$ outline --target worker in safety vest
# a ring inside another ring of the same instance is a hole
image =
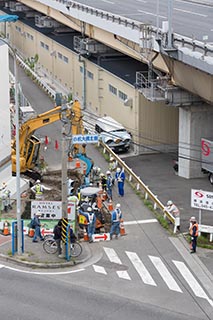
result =
[[[191,253],[195,253],[196,251],[197,242],[198,232],[198,225],[196,221],[196,218],[195,217],[191,217],[190,220],[190,225],[189,232],[191,236]]]
[[[166,209],[176,220],[177,229],[180,231],[180,211],[177,206],[172,202],[174,201],[169,200],[167,203],[167,205]]]
[[[117,180],[118,190],[118,195],[122,197],[124,196],[124,189],[125,175],[124,171],[119,168],[116,169],[115,178],[116,182]]]
[[[117,239],[120,233],[120,220],[122,217],[122,213],[120,207],[121,207],[119,203],[117,204],[116,205],[115,210],[112,211],[111,216],[111,222],[110,237],[112,240],[113,234],[115,234],[115,238]]]
[[[90,206],[89,208],[88,206],[87,210],[87,214],[88,226],[87,230],[90,244],[92,241],[93,243],[93,235],[95,231],[96,222],[96,218],[95,214]]]
[[[31,188],[32,191],[35,195],[35,199],[39,199],[42,200],[43,198],[43,194],[44,190],[51,190],[50,188],[46,187],[45,186],[41,184],[40,180],[37,180],[35,185]]]

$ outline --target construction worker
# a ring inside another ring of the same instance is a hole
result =
[[[35,230],[34,236],[32,242],[38,242],[37,239],[38,236],[42,242],[43,240],[44,242],[44,239],[41,234],[41,224],[40,219],[41,213],[37,212],[34,216],[34,220],[33,218],[34,222]]]
[[[114,176],[114,174],[116,170],[117,165],[115,160],[114,157],[110,157],[109,164],[109,170]]]
[[[117,168],[116,170],[115,177],[116,182],[117,180],[118,188],[118,192],[119,196],[123,197],[124,195],[124,189],[125,175],[124,171],[119,168]]]
[[[100,181],[101,187],[103,191],[106,191],[107,187],[107,178],[104,173],[101,173],[100,176]]]
[[[120,220],[122,217],[122,213],[120,207],[121,207],[119,203],[117,204],[116,205],[115,210],[112,211],[111,216],[111,222],[110,237],[112,240],[113,234],[115,234],[115,238],[117,239],[120,234]]]
[[[197,242],[198,232],[198,225],[196,221],[196,218],[195,217],[191,217],[190,220],[190,225],[189,232],[191,236],[191,253],[195,253],[196,251]]]
[[[41,184],[40,180],[37,180],[35,185],[31,188],[32,191],[35,195],[35,199],[39,200],[43,200],[43,194],[44,190],[51,190],[50,188],[46,187],[45,186]]]
[[[110,171],[108,170],[106,173],[106,179],[107,177],[106,186],[107,186],[106,191],[107,191],[108,199],[111,199],[112,201],[112,190],[113,182],[113,178]]]
[[[87,217],[88,223],[87,230],[90,244],[92,241],[93,243],[93,235],[95,231],[96,223],[96,218],[95,214],[90,206],[89,208],[88,206],[87,211]]]
[[[180,232],[180,212],[178,208],[173,202],[174,201],[169,200],[167,203],[167,205],[166,210],[174,217],[176,221],[177,228]]]

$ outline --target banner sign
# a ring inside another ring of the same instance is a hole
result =
[[[72,143],[75,144],[83,144],[94,143],[98,143],[98,139],[99,139],[98,135],[94,135],[87,134],[83,135],[73,135],[72,138]]]

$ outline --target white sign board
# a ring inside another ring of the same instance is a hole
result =
[[[62,218],[62,205],[61,201],[32,201],[31,204],[31,218],[33,218],[35,213],[39,212],[40,214],[41,212],[41,219],[45,219],[47,220],[49,219],[58,220]],[[67,211],[68,217],[68,219],[72,221],[75,220],[75,214],[76,206],[75,202],[71,201],[68,201]]]
[[[83,144],[94,143],[98,143],[99,136],[97,135],[93,135],[87,134],[85,135],[73,135],[72,138],[72,143],[75,144]]]
[[[200,190],[197,190],[191,189],[191,207],[199,209],[208,210],[213,211],[213,192],[204,191]]]
[[[109,241],[110,239],[110,233],[105,233],[101,234],[93,234],[92,238],[94,242],[105,241]]]

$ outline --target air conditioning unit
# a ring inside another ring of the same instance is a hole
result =
[[[29,11],[29,7],[26,6],[21,3],[15,2],[9,2],[9,8],[11,12],[24,12]]]
[[[61,23],[59,23],[51,18],[51,17],[39,15],[35,15],[35,25],[40,28],[55,28],[61,25],[59,24]]]

